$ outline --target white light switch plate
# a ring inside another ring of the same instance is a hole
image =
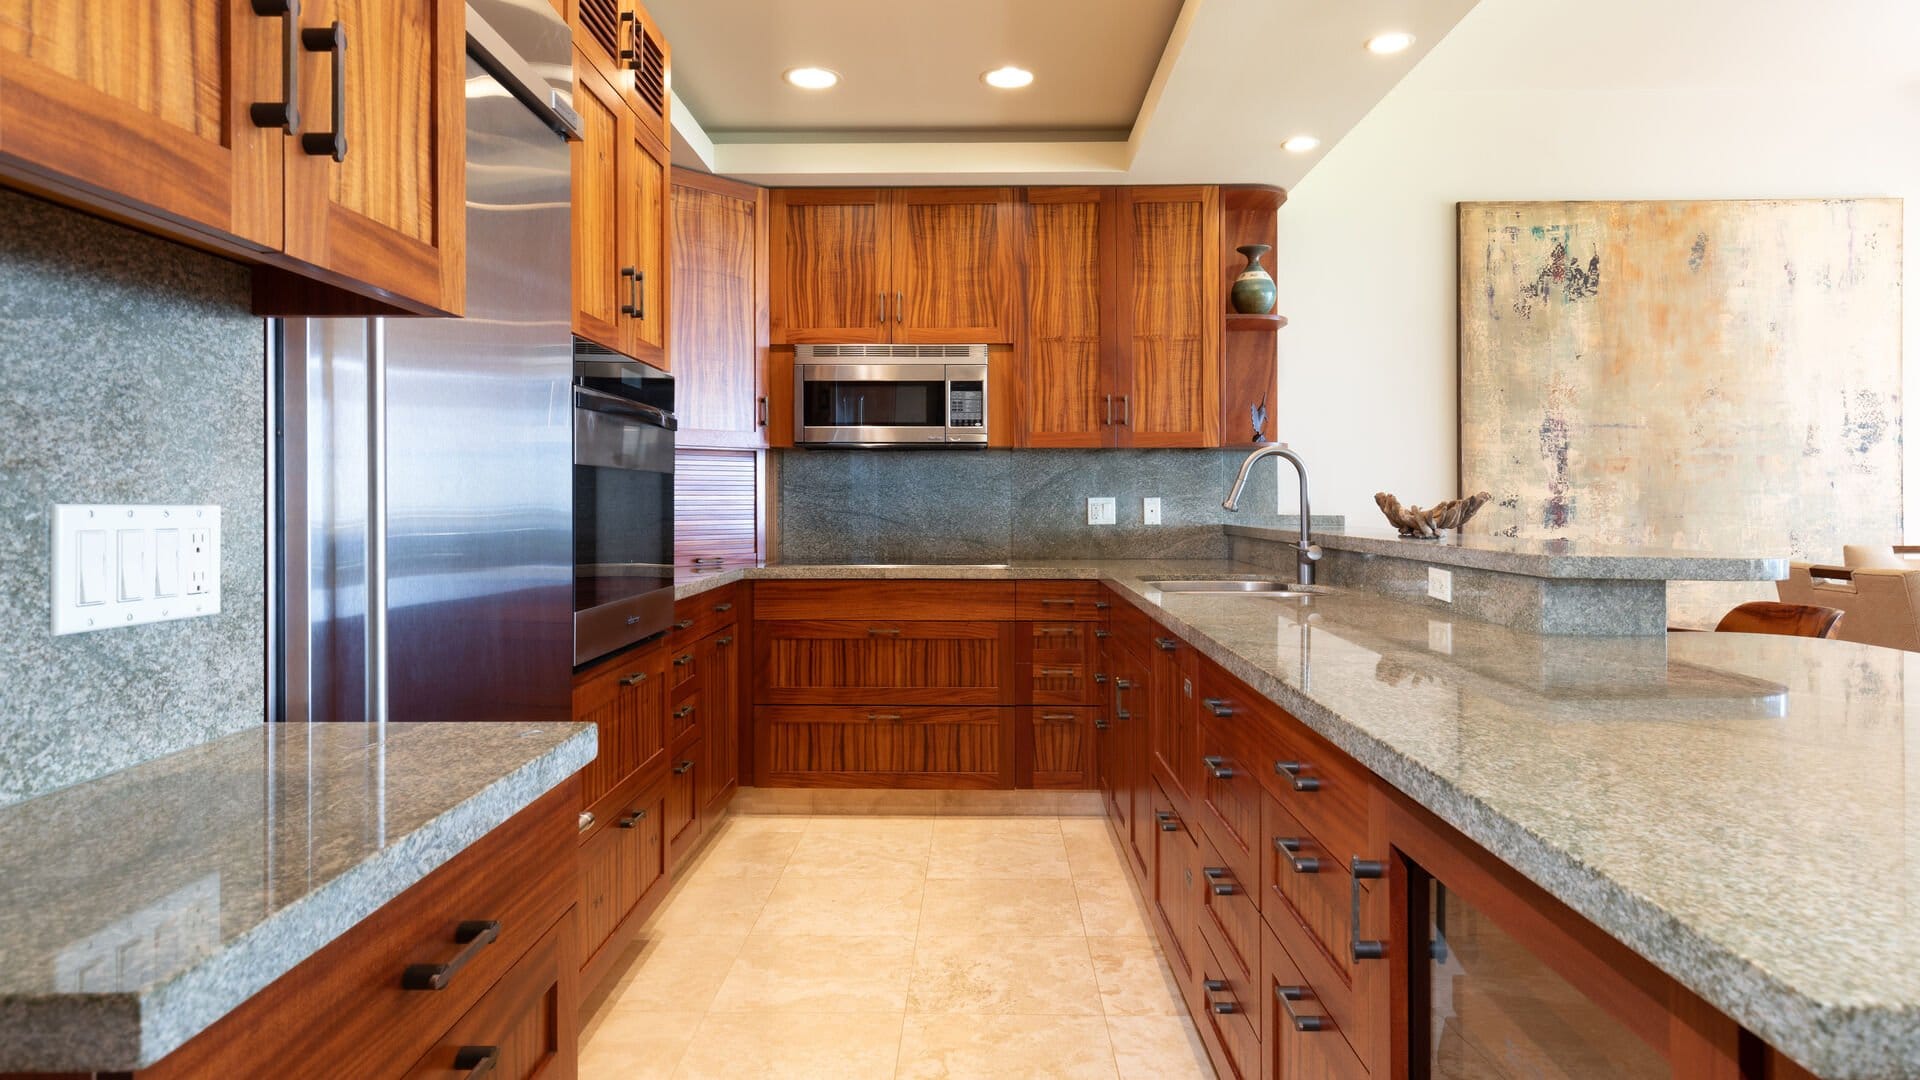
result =
[[[1087,524],[1092,525],[1111,525],[1116,523],[1117,518],[1116,499],[1112,497],[1089,497],[1087,501]]]
[[[1148,525],[1161,525],[1161,499],[1157,497],[1145,497],[1142,504],[1143,524]]]
[[[1452,575],[1450,571],[1434,567],[1429,567],[1428,574],[1428,597],[1447,603],[1452,603]]]
[[[56,505],[53,509],[51,557],[52,630],[55,636],[215,614],[220,611],[220,506]]]

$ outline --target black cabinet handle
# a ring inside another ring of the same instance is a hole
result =
[[[896,713],[869,713],[866,718],[870,721],[899,721],[903,720],[903,715]]]
[[[723,565],[726,557],[709,556],[707,557],[696,557],[691,560],[692,565],[714,564],[717,565]]]
[[[675,765],[671,771],[676,775],[683,775],[690,771],[694,765],[693,760],[683,760]]]
[[[758,405],[757,422],[759,427],[765,427],[769,424],[768,415],[768,398],[764,396],[758,397]]]
[[[713,606],[712,610],[717,613],[723,613],[732,610],[734,605],[730,602],[723,602]]]
[[[1077,600],[1073,598],[1042,598],[1038,601],[1041,606],[1066,606],[1071,607],[1077,605]]]
[[[492,1074],[499,1060],[499,1049],[494,1046],[463,1046],[455,1053],[454,1068],[465,1072],[467,1080],[475,1080]]]
[[[1226,1002],[1215,1002],[1210,1005],[1211,1011],[1217,1014],[1232,1014],[1238,1012],[1238,1007],[1236,1003],[1228,1001]]]
[[[637,67],[638,47],[640,33],[635,13],[629,10],[620,12],[620,36],[622,43],[618,51],[618,58],[626,66]]]
[[[902,632],[899,628],[869,627],[867,632],[871,636],[899,636]]]
[[[262,128],[278,127],[287,135],[298,134],[299,124],[298,101],[298,67],[300,43],[299,0],[252,0],[252,12],[261,17],[279,17],[282,22],[282,100],[277,102],[257,102],[250,105],[249,114],[254,125]]]
[[[1283,854],[1294,872],[1302,874],[1316,874],[1320,872],[1321,866],[1320,858],[1314,857],[1305,857],[1297,855],[1302,843],[1301,838],[1291,837],[1275,837],[1273,841],[1275,848]]]
[[[646,680],[648,676],[646,672],[635,672],[619,680],[623,686],[634,686]]]
[[[337,163],[343,161],[347,153],[346,120],[345,61],[347,42],[343,24],[336,19],[329,28],[308,28],[301,31],[301,43],[308,52],[331,52],[331,130],[326,132],[310,132],[300,136],[302,150],[310,156],[329,156]]]
[[[683,706],[676,710],[674,714],[675,718],[682,719],[693,714],[695,710],[693,705],[689,704]]]
[[[1233,769],[1225,763],[1225,758],[1218,756],[1203,757],[1203,763],[1208,769],[1211,775],[1216,779],[1229,780],[1236,775]]]
[[[692,628],[696,622],[692,619],[677,620],[673,625],[673,629],[677,631],[683,631]]]
[[[639,272],[636,266],[626,266],[621,268],[620,273],[621,277],[627,281],[629,297],[628,302],[621,307],[621,313],[631,317],[638,317],[640,312],[638,290]]]
[[[1238,891],[1238,886],[1232,881],[1230,869],[1223,867],[1208,867],[1203,869],[1203,874],[1211,884],[1211,892],[1217,896],[1228,896],[1235,895]]]
[[[731,636],[727,636],[716,639],[715,643],[717,647],[723,647],[730,646],[735,639]]]
[[[1320,790],[1320,782],[1317,778],[1301,775],[1307,766],[1301,762],[1281,761],[1275,764],[1276,773],[1287,777],[1294,791],[1311,793]]]
[[[1114,681],[1115,689],[1123,691],[1133,689],[1134,685],[1130,680],[1116,678]]]
[[[1223,992],[1228,989],[1227,981],[1215,979],[1208,979],[1203,982],[1203,988],[1206,993],[1214,993]]]
[[[685,666],[691,663],[694,656],[690,653],[675,658],[672,662],[674,666]]]
[[[455,930],[455,942],[464,946],[449,962],[441,964],[415,964],[407,966],[402,975],[402,987],[408,990],[441,990],[450,984],[454,976],[482,949],[498,938],[500,925],[497,920],[460,921]]]
[[[629,829],[636,827],[638,823],[647,817],[647,810],[639,809],[630,812],[617,820],[616,824],[618,828]]]
[[[1039,716],[1039,720],[1051,722],[1072,722],[1078,719],[1074,714],[1060,713],[1044,713]]]
[[[1096,610],[1108,610],[1111,606],[1110,602],[1103,600],[1096,600],[1093,605]]]
[[[1092,680],[1097,684],[1103,685],[1107,683],[1109,677],[1104,673],[1095,673]]]
[[[636,319],[646,320],[646,304],[645,279],[646,273],[644,268],[636,271],[635,287],[637,298],[637,308]]]
[[[1230,717],[1234,715],[1234,711],[1224,698],[1205,698],[1202,702],[1215,717]]]
[[[1094,722],[1094,728],[1098,731],[1104,731],[1109,729],[1110,725],[1108,721],[1103,719],[1096,719]]]
[[[1165,637],[1157,637],[1153,639],[1157,646],[1164,651],[1172,652],[1176,650],[1178,646],[1178,642],[1174,639]]]
[[[1105,639],[1111,637],[1111,631],[1104,629],[1095,629],[1094,636],[1098,639]]]
[[[1377,879],[1385,876],[1386,866],[1383,862],[1362,859],[1355,855],[1351,860],[1350,902],[1351,950],[1354,961],[1383,959],[1386,955],[1386,945],[1384,941],[1360,938],[1362,885],[1362,879]]]
[[[1294,1007],[1294,1003],[1304,1000],[1309,994],[1308,988],[1300,986],[1277,986],[1274,991],[1283,1009],[1297,1032],[1315,1032],[1326,1030],[1326,1017],[1299,1013]]]

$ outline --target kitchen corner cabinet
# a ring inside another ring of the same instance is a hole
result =
[[[766,189],[678,168],[672,171],[671,277],[674,283],[671,323],[676,381],[677,447],[765,449],[769,416],[766,368],[769,353],[767,334],[768,273]]]
[[[280,15],[257,15],[251,0],[154,0],[108,15],[94,6],[38,0],[15,4],[0,34],[0,173],[9,183],[255,264],[264,273],[256,292],[264,314],[303,314],[338,310],[340,289],[392,309],[425,314],[460,313],[464,302],[464,5],[458,0],[307,0],[292,26]],[[285,86],[297,86],[297,126],[268,115],[285,97]]]
[[[1014,228],[1018,207],[1011,188],[925,188],[921,189],[777,189],[771,196],[771,339],[774,344],[830,343],[987,344],[1012,342],[1016,284]]]
[[[581,337],[664,370],[668,369],[669,271],[667,259],[669,242],[668,151],[582,49],[575,47],[575,109],[582,118],[583,138],[572,144],[572,255],[573,331]]]

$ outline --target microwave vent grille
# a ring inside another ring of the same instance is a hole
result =
[[[800,359],[850,359],[854,358],[911,360],[918,359],[942,359],[986,361],[988,352],[987,345],[844,344],[840,345],[802,345],[795,348]]]

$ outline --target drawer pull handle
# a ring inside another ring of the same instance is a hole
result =
[[[713,606],[712,610],[716,613],[724,613],[732,610],[734,605],[730,602],[723,602]]]
[[[482,949],[498,939],[500,925],[497,920],[471,920],[459,922],[455,930],[455,942],[464,946],[450,961],[440,964],[411,964],[404,969],[401,982],[404,989],[437,991],[446,988],[458,972]]]
[[[1301,792],[1315,792],[1320,790],[1320,782],[1317,778],[1300,775],[1307,766],[1300,762],[1280,761],[1275,763],[1275,772],[1289,779],[1293,790]]]
[[[1178,646],[1178,642],[1174,639],[1165,637],[1157,637],[1153,640],[1157,646],[1164,651],[1172,652],[1176,650]]]
[[[624,829],[631,829],[637,826],[639,822],[647,818],[647,810],[639,809],[630,812],[616,822],[617,827]]]
[[[1238,1012],[1238,1007],[1236,1003],[1228,1001],[1226,1002],[1215,1002],[1210,1005],[1211,1011],[1217,1014],[1232,1014]]]
[[[1077,672],[1071,669],[1051,668],[1036,669],[1036,674],[1044,678],[1077,678]]]
[[[694,656],[690,653],[675,658],[672,662],[674,666],[685,666],[691,664]]]
[[[1095,730],[1100,731],[1108,730],[1110,726],[1109,722],[1103,719],[1096,719],[1094,723]]]
[[[1234,770],[1225,763],[1225,758],[1218,756],[1203,757],[1203,763],[1215,779],[1230,780],[1236,775]]]
[[[903,718],[903,714],[893,713],[869,713],[866,718],[870,721],[901,721]]]
[[[634,686],[646,680],[648,676],[646,672],[635,672],[619,680],[623,686]]]
[[[588,831],[593,825],[596,819],[594,814],[590,811],[584,811],[579,814],[578,819],[577,827],[580,832]]]
[[[308,155],[331,157],[335,163],[343,162],[347,153],[346,120],[345,60],[347,41],[342,22],[335,19],[328,28],[306,28],[301,31],[301,44],[307,52],[331,52],[330,69],[331,81],[331,130],[326,132],[310,132],[300,135],[301,150]]]
[[[1181,826],[1177,819],[1175,820],[1163,820],[1160,824],[1161,831],[1171,833],[1180,831]]]
[[[1074,636],[1078,634],[1078,628],[1072,627],[1034,627],[1035,636]]]
[[[1203,982],[1203,988],[1207,994],[1224,992],[1229,988],[1226,980],[1208,979]]]
[[[1203,874],[1211,884],[1211,892],[1217,896],[1228,896],[1235,895],[1238,891],[1238,886],[1232,881],[1230,870],[1224,867],[1208,867],[1203,869]]]
[[[690,771],[694,765],[693,760],[683,760],[675,765],[671,771],[676,775],[683,775]]]
[[[257,127],[278,127],[287,135],[297,134],[299,129],[298,46],[300,40],[298,0],[253,0],[251,7],[254,14],[261,17],[280,16],[282,23],[282,100],[275,102],[255,102],[250,105],[249,116]]]
[[[494,1046],[463,1046],[457,1051],[454,1061],[454,1069],[465,1072],[466,1080],[477,1080],[492,1074],[499,1060],[499,1049]]]
[[[1103,600],[1096,600],[1093,605],[1096,610],[1108,610],[1111,606],[1110,602]]]
[[[717,647],[724,647],[729,646],[733,643],[734,639],[731,635],[716,639],[715,643]]]
[[[1131,680],[1115,678],[1114,685],[1117,690],[1131,690],[1135,686]]]
[[[1230,717],[1234,715],[1234,711],[1225,699],[1219,698],[1205,698],[1202,703],[1207,707],[1214,717]]]
[[[1095,673],[1093,679],[1096,684],[1105,685],[1108,678],[1105,673]]]
[[[1238,894],[1238,888],[1236,884],[1228,882],[1215,884],[1210,888],[1214,896],[1230,896]]]
[[[1111,631],[1104,629],[1096,629],[1094,632],[1094,636],[1098,639],[1105,639],[1111,637]]]
[[[1298,837],[1275,837],[1273,842],[1276,849],[1283,854],[1294,872],[1302,874],[1318,874],[1321,869],[1321,860],[1316,857],[1305,857],[1298,855],[1302,842]]]
[[[725,557],[715,556],[708,556],[704,557],[696,557],[690,560],[693,565],[698,565],[709,564],[720,565],[725,563]]]
[[[692,628],[696,622],[692,619],[684,619],[674,622],[674,629],[677,631],[683,631]]]
[[[1043,606],[1066,606],[1071,607],[1077,605],[1077,600],[1072,598],[1043,598],[1039,600],[1039,604]]]
[[[1039,718],[1043,721],[1054,722],[1071,722],[1077,719],[1074,714],[1056,713],[1042,713]]]
[[[903,632],[898,628],[874,627],[869,627],[867,632],[871,636],[878,636],[882,635],[893,636],[898,636]]]
[[[690,704],[681,707],[675,711],[674,716],[678,719],[682,719],[690,715],[694,712],[694,706]]]
[[[1158,821],[1161,831],[1170,833],[1179,831],[1182,825],[1173,811],[1157,811],[1155,816]]]
[[[1301,1014],[1294,1007],[1294,1003],[1304,1000],[1309,996],[1308,988],[1300,986],[1277,986],[1275,992],[1287,1017],[1297,1032],[1316,1032],[1327,1030],[1325,1016]]]
[[[1365,860],[1356,856],[1351,859],[1350,902],[1351,950],[1354,961],[1383,959],[1386,955],[1386,942],[1361,938],[1361,901],[1362,887],[1360,883],[1363,879],[1377,879],[1385,876],[1387,866],[1381,861]]]

